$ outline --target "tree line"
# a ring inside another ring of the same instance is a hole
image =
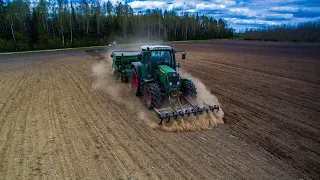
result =
[[[114,40],[121,43],[134,42],[140,39],[146,40],[167,41],[193,40],[223,38],[233,37],[234,30],[228,27],[226,21],[202,15],[186,13],[178,13],[174,11],[163,11],[159,9],[149,9],[144,12],[134,12],[128,3],[121,3],[113,4],[109,1],[95,0],[40,0],[35,4],[28,0],[13,0],[6,2],[0,0],[0,52],[31,50],[86,46],[99,45],[105,45]]]
[[[264,28],[252,29],[247,29],[244,33],[240,33],[239,37],[244,39],[247,40],[254,40],[275,41],[284,41],[305,42],[320,42],[320,21],[316,21],[318,22],[310,22],[300,23],[297,25],[286,25],[272,26]]]

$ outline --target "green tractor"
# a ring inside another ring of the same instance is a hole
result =
[[[182,52],[182,59],[186,59],[186,53],[182,51],[177,51],[169,46],[158,46],[142,46],[140,54],[135,51],[115,52],[121,54],[122,59],[124,59],[125,53],[131,52],[132,57],[129,65],[129,60],[125,62],[127,64],[120,64],[121,73],[121,77],[128,77],[128,73],[130,72],[130,80],[131,88],[135,95],[139,96],[143,96],[145,106],[149,109],[154,109],[158,115],[161,125],[165,118],[168,118],[167,123],[169,122],[171,117],[176,118],[179,116],[183,116],[193,114],[195,115],[200,114],[204,111],[208,112],[209,111],[220,110],[218,105],[211,106],[211,105],[200,106],[194,105],[197,94],[196,88],[193,82],[189,79],[185,79],[180,76],[178,72],[179,65],[176,61],[176,53]],[[114,51],[112,56],[115,60],[116,55]],[[135,54],[136,58],[132,58]]]

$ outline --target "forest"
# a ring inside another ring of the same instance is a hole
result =
[[[40,0],[36,3],[26,0],[15,0],[6,2],[0,0],[0,52],[34,50],[73,47],[77,47],[99,45],[106,45],[111,41],[115,40],[119,43],[128,43],[140,41],[166,41],[197,40],[229,38],[233,37],[234,29],[228,27],[226,20],[196,14],[184,13],[178,13],[174,11],[163,11],[159,9],[149,9],[144,12],[134,12],[128,3],[121,3],[113,4],[109,1],[93,0]]]
[[[241,33],[235,33],[235,30],[227,24],[225,20],[194,13],[179,13],[174,10],[170,11],[158,9],[149,9],[143,12],[134,12],[128,3],[119,3],[113,4],[109,1],[97,0],[40,0],[36,2],[28,0],[12,0],[8,1],[0,0],[0,52],[4,52],[48,49],[105,45],[114,40],[120,43],[128,43],[154,41],[168,41],[197,40],[218,39],[237,38],[248,40],[283,41],[312,42],[320,42],[320,21],[316,22],[307,22],[296,25],[282,25],[251,29],[248,29]]]
[[[316,21],[318,22],[308,22],[300,23],[297,25],[285,25],[271,26],[263,28],[253,29],[248,29],[243,33],[239,33],[239,37],[246,40],[254,40],[275,41],[284,41],[305,42],[320,42],[320,21]]]

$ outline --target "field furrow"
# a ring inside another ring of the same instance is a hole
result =
[[[284,44],[265,45],[252,42],[230,41],[216,41],[200,43],[172,44],[177,49],[187,50],[187,60],[179,60],[183,71],[190,74],[204,83],[209,91],[217,96],[225,113],[224,123],[211,130],[175,133],[152,129],[159,121],[153,112],[145,108],[142,97],[136,97],[131,91],[129,86],[114,78],[110,69],[110,50],[48,52],[0,56],[0,179],[158,179],[319,179],[320,156],[319,121],[320,110],[319,81],[319,51],[314,51],[313,44],[308,48],[300,48],[300,44],[288,47]],[[98,65],[105,71],[97,89],[97,79],[94,69]],[[120,50],[136,49],[136,45],[116,48]],[[198,119],[192,116],[191,120]]]

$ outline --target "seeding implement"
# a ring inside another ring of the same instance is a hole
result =
[[[197,115],[203,112],[213,111],[215,110],[219,111],[219,105],[209,105],[205,104],[201,106],[195,104],[195,100],[197,96],[196,88],[193,82],[189,79],[182,78],[177,71],[180,65],[176,63],[176,53],[182,52],[182,59],[186,59],[186,52],[182,51],[177,51],[169,46],[141,46],[141,52],[135,51],[114,51],[111,56],[113,59],[113,68],[115,72],[120,74],[122,81],[126,81],[130,80],[132,91],[138,96],[143,95],[145,106],[149,109],[154,109],[160,120],[161,125],[164,119],[168,118],[166,123],[170,122],[170,118],[176,118],[179,116],[184,116]]]
[[[131,62],[136,61],[137,59],[137,57],[140,52],[138,51],[113,51],[111,55],[112,59],[112,67],[114,71],[114,75],[117,76],[121,75],[120,76],[122,81],[127,83],[131,73]]]

